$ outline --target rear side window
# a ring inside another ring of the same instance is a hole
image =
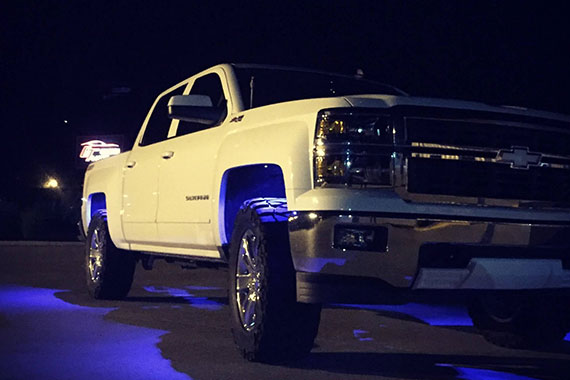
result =
[[[159,99],[150,117],[142,139],[139,145],[144,146],[156,143],[167,139],[170,126],[172,121],[168,116],[168,109],[167,105],[170,98],[175,95],[182,95],[186,86],[185,84],[164,95]]]
[[[213,106],[218,108],[224,111],[220,121],[224,120],[227,114],[227,101],[224,95],[223,89],[220,78],[217,74],[212,73],[196,79],[189,94],[194,95],[204,95],[209,97]],[[207,125],[185,121],[180,121],[177,129],[176,136],[179,136],[202,130],[209,128]]]

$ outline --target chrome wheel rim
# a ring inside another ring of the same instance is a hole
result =
[[[259,242],[253,231],[247,230],[242,236],[237,258],[236,275],[236,285],[235,287],[238,312],[242,326],[246,331],[250,331],[254,329],[256,325],[256,320],[259,314],[259,301],[261,294],[261,281],[263,272],[259,257]]]
[[[91,237],[89,252],[88,263],[89,272],[91,281],[95,282],[100,278],[103,261],[103,240],[99,229],[95,229]]]

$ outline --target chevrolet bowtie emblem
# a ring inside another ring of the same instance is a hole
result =
[[[511,147],[511,149],[505,149],[499,151],[496,158],[496,162],[510,164],[511,168],[520,169],[527,169],[531,166],[535,166],[539,165],[542,156],[543,155],[539,153],[529,152],[529,147]]]

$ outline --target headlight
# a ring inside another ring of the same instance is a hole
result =
[[[360,110],[329,110],[318,113],[314,149],[314,156],[315,186],[336,185],[367,185],[392,186],[392,155],[394,151],[393,128],[390,116],[385,114],[372,113]]]

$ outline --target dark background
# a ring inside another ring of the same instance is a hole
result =
[[[0,7],[0,120],[3,139],[0,167],[3,179],[0,194],[0,239],[33,239],[64,240],[75,239],[83,171],[75,167],[77,135],[122,134],[128,149],[154,98],[159,92],[207,67],[224,62],[264,63],[297,66],[351,74],[361,67],[366,77],[393,84],[414,95],[471,99],[493,104],[516,105],[568,113],[570,26],[567,7],[552,2],[454,1],[380,1],[262,2],[144,1],[4,1]],[[62,187],[57,190],[40,189],[47,176],[56,176]]]

